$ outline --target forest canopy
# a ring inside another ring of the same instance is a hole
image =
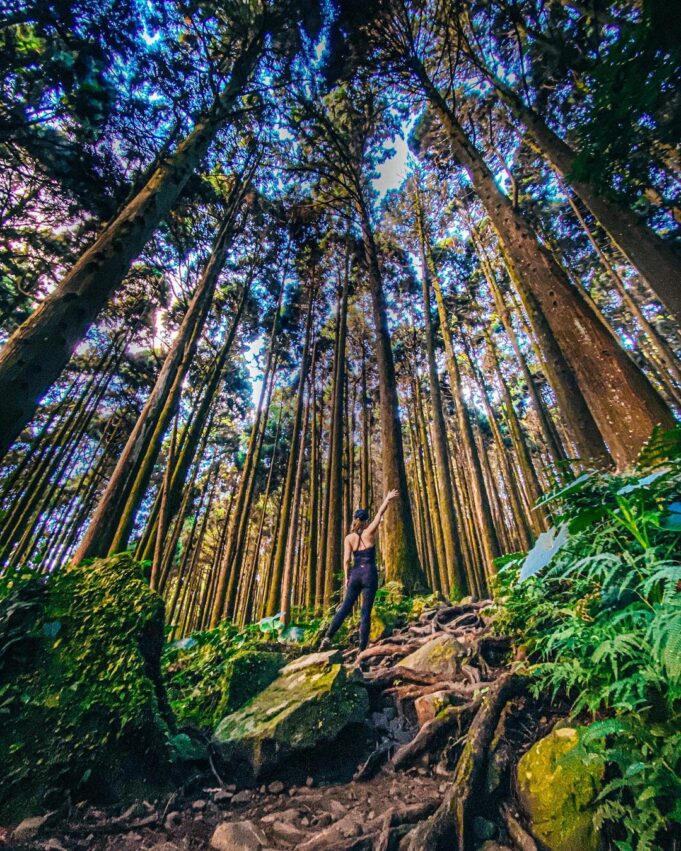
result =
[[[326,623],[343,590],[343,539],[359,506],[372,514],[393,488],[400,492],[381,525],[378,552],[382,581],[406,594],[460,601],[512,595],[503,622],[517,632],[527,605],[537,646],[546,638],[543,617],[560,618],[560,600],[579,602],[553,573],[547,583],[557,608],[546,614],[533,583],[513,592],[520,553],[602,522],[621,524],[629,546],[674,560],[678,517],[670,478],[625,505],[631,477],[678,461],[678,419],[681,412],[680,18],[665,0],[327,0],[46,0],[6,0],[0,25],[0,599],[13,594],[27,578],[45,583],[91,564],[140,564],[144,580],[163,600],[169,642],[221,628],[223,639],[259,622],[308,633]],[[645,633],[672,683],[679,677],[666,642]],[[646,585],[646,606],[675,605],[667,573],[664,589]],[[588,500],[577,526],[555,506]],[[585,596],[604,581],[596,568],[576,581]],[[597,714],[605,704],[582,681],[584,707]],[[670,722],[679,690],[660,683]],[[569,678],[563,668],[542,675],[558,691]],[[652,817],[651,836],[666,822]]]

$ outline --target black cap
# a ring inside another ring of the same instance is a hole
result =
[[[361,521],[365,521],[369,519],[369,514],[367,510],[363,508],[358,508],[354,513],[354,518]]]

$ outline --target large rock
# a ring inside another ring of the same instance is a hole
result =
[[[0,789],[0,823],[60,806],[69,792],[76,801],[92,796],[109,799],[144,788],[144,793],[167,777],[170,770],[169,727],[172,721],[161,679],[160,657],[163,640],[163,601],[150,590],[139,566],[126,553],[18,584],[0,604],[0,701],[5,709],[0,729],[3,777]]]
[[[581,760],[565,758],[578,745],[579,733],[577,729],[566,727],[557,729],[536,743],[521,759],[518,765],[518,789],[520,800],[530,819],[533,833],[552,851],[596,851],[599,847],[599,837],[593,826],[591,806],[598,792],[603,771],[602,767],[585,764]]]
[[[235,650],[232,641],[233,636],[223,624],[215,629],[198,637],[191,636],[167,647],[165,658],[165,671],[170,699],[175,715],[180,723],[212,728],[226,715],[238,709],[275,679],[286,660],[281,652],[254,650]]]
[[[225,673],[222,684],[222,697],[217,710],[218,719],[239,709],[253,697],[275,680],[285,662],[285,658],[282,653],[244,650],[239,652],[225,664]]]
[[[215,730],[213,742],[220,756],[241,776],[253,781],[295,752],[311,748],[334,739],[350,723],[360,721],[366,714],[368,707],[368,696],[363,686],[347,676],[346,669],[341,665],[338,650],[301,657],[283,668],[279,677],[238,711],[225,717]]]
[[[417,671],[434,673],[442,675],[443,680],[452,679],[459,673],[461,665],[467,654],[467,649],[452,636],[445,634],[426,643],[400,662],[401,666]]]

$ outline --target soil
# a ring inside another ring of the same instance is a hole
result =
[[[303,851],[390,851],[397,848],[418,851],[440,848],[493,851],[537,849],[514,800],[513,768],[524,751],[553,725],[560,712],[531,698],[515,669],[510,642],[492,634],[484,602],[435,608],[358,655],[356,650],[345,651],[345,662],[361,669],[370,695],[371,711],[366,723],[348,728],[332,746],[298,755],[255,788],[243,789],[237,777],[219,775],[214,763],[188,777],[181,788],[160,798],[106,809],[82,805],[42,826],[38,834],[21,844],[0,832],[0,848],[37,851],[130,851],[135,848],[174,851],[209,849],[217,828],[222,824],[239,825],[247,844],[216,845],[225,849],[299,849]],[[412,653],[442,635],[454,639],[461,655],[454,667],[445,672],[417,671],[399,663]],[[434,693],[446,699],[446,709],[436,708],[436,717],[417,716],[417,698]],[[219,829],[224,838],[235,827]]]

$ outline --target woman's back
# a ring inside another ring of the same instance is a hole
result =
[[[375,545],[375,533],[367,528],[360,533],[354,532],[349,533],[345,539],[348,542],[353,553],[367,549],[373,548]]]

